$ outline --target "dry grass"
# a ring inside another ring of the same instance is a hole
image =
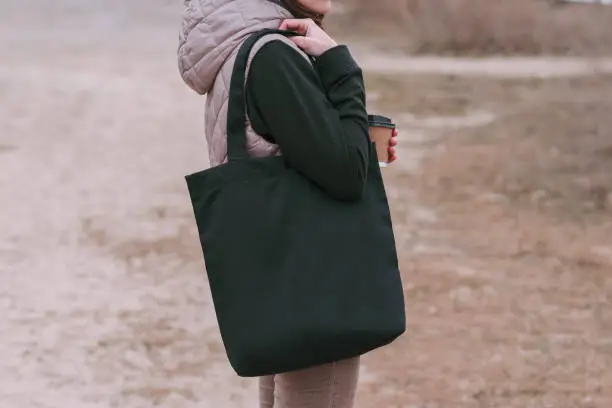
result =
[[[468,200],[479,201],[479,194],[491,193],[504,196],[511,204],[568,219],[579,219],[581,224],[592,217],[608,218],[612,207],[612,185],[608,176],[612,171],[612,120],[609,113],[612,108],[612,76],[606,76],[548,79],[511,79],[463,78],[452,76],[393,76],[367,75],[367,87],[383,93],[375,108],[390,113],[395,112],[400,123],[405,112],[420,118],[435,117],[460,117],[471,112],[488,111],[495,119],[492,123],[481,126],[449,127],[429,130],[432,137],[427,144],[434,145],[443,142],[445,149],[436,162],[435,173],[439,173],[434,184],[425,186],[429,192],[440,188],[444,195],[439,197],[441,203]],[[458,179],[465,171],[465,179]]]
[[[515,0],[509,1],[493,0],[383,0],[374,2],[370,0],[354,0],[354,8],[350,11],[347,21],[357,21],[366,26],[380,28],[384,24],[387,30],[386,34],[393,33],[399,44],[413,52],[443,54],[502,54],[506,55],[529,54],[608,54],[612,49],[612,7],[595,5],[560,5],[544,0]]]

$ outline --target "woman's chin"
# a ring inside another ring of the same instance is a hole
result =
[[[329,13],[332,9],[332,2],[330,1],[324,2],[321,7],[322,10],[318,11],[319,14],[325,15]]]
[[[319,11],[319,14],[325,15],[329,13],[332,9],[332,5],[331,1],[325,2],[326,4],[322,5],[321,9],[323,10]]]
[[[328,14],[331,10],[332,6],[332,0],[303,0],[298,2],[305,8],[317,14],[324,15]]]

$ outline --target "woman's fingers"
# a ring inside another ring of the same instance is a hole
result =
[[[280,30],[287,30],[296,32],[301,35],[307,35],[309,31],[310,25],[311,20],[305,19],[287,19],[282,22],[280,26]]]
[[[328,34],[315,24],[313,20],[309,19],[289,19],[283,21],[280,26],[281,29],[296,32],[298,36],[291,37],[291,40],[299,46],[303,51],[312,56],[318,57],[331,48],[335,47],[337,44]]]
[[[397,129],[394,129],[393,136],[390,140],[388,149],[389,163],[395,162],[397,159],[396,149],[395,147],[398,143],[396,138],[398,134],[398,133]]]
[[[397,160],[397,156],[396,152],[394,148],[390,148],[389,151],[389,163],[391,163]]]

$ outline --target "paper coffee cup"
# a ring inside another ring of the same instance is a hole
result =
[[[389,147],[390,141],[393,135],[393,132],[396,126],[389,117],[378,115],[369,115],[368,117],[370,136],[371,140],[375,143],[379,165],[384,168],[389,162]]]

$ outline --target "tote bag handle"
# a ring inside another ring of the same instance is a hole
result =
[[[280,34],[288,37],[298,35],[294,32],[274,29],[265,29],[252,35],[241,45],[234,64],[229,93],[229,102],[227,119],[228,157],[229,162],[250,159],[246,144],[246,104],[245,89],[246,73],[250,52],[253,47],[258,40],[267,35],[274,34]]]

